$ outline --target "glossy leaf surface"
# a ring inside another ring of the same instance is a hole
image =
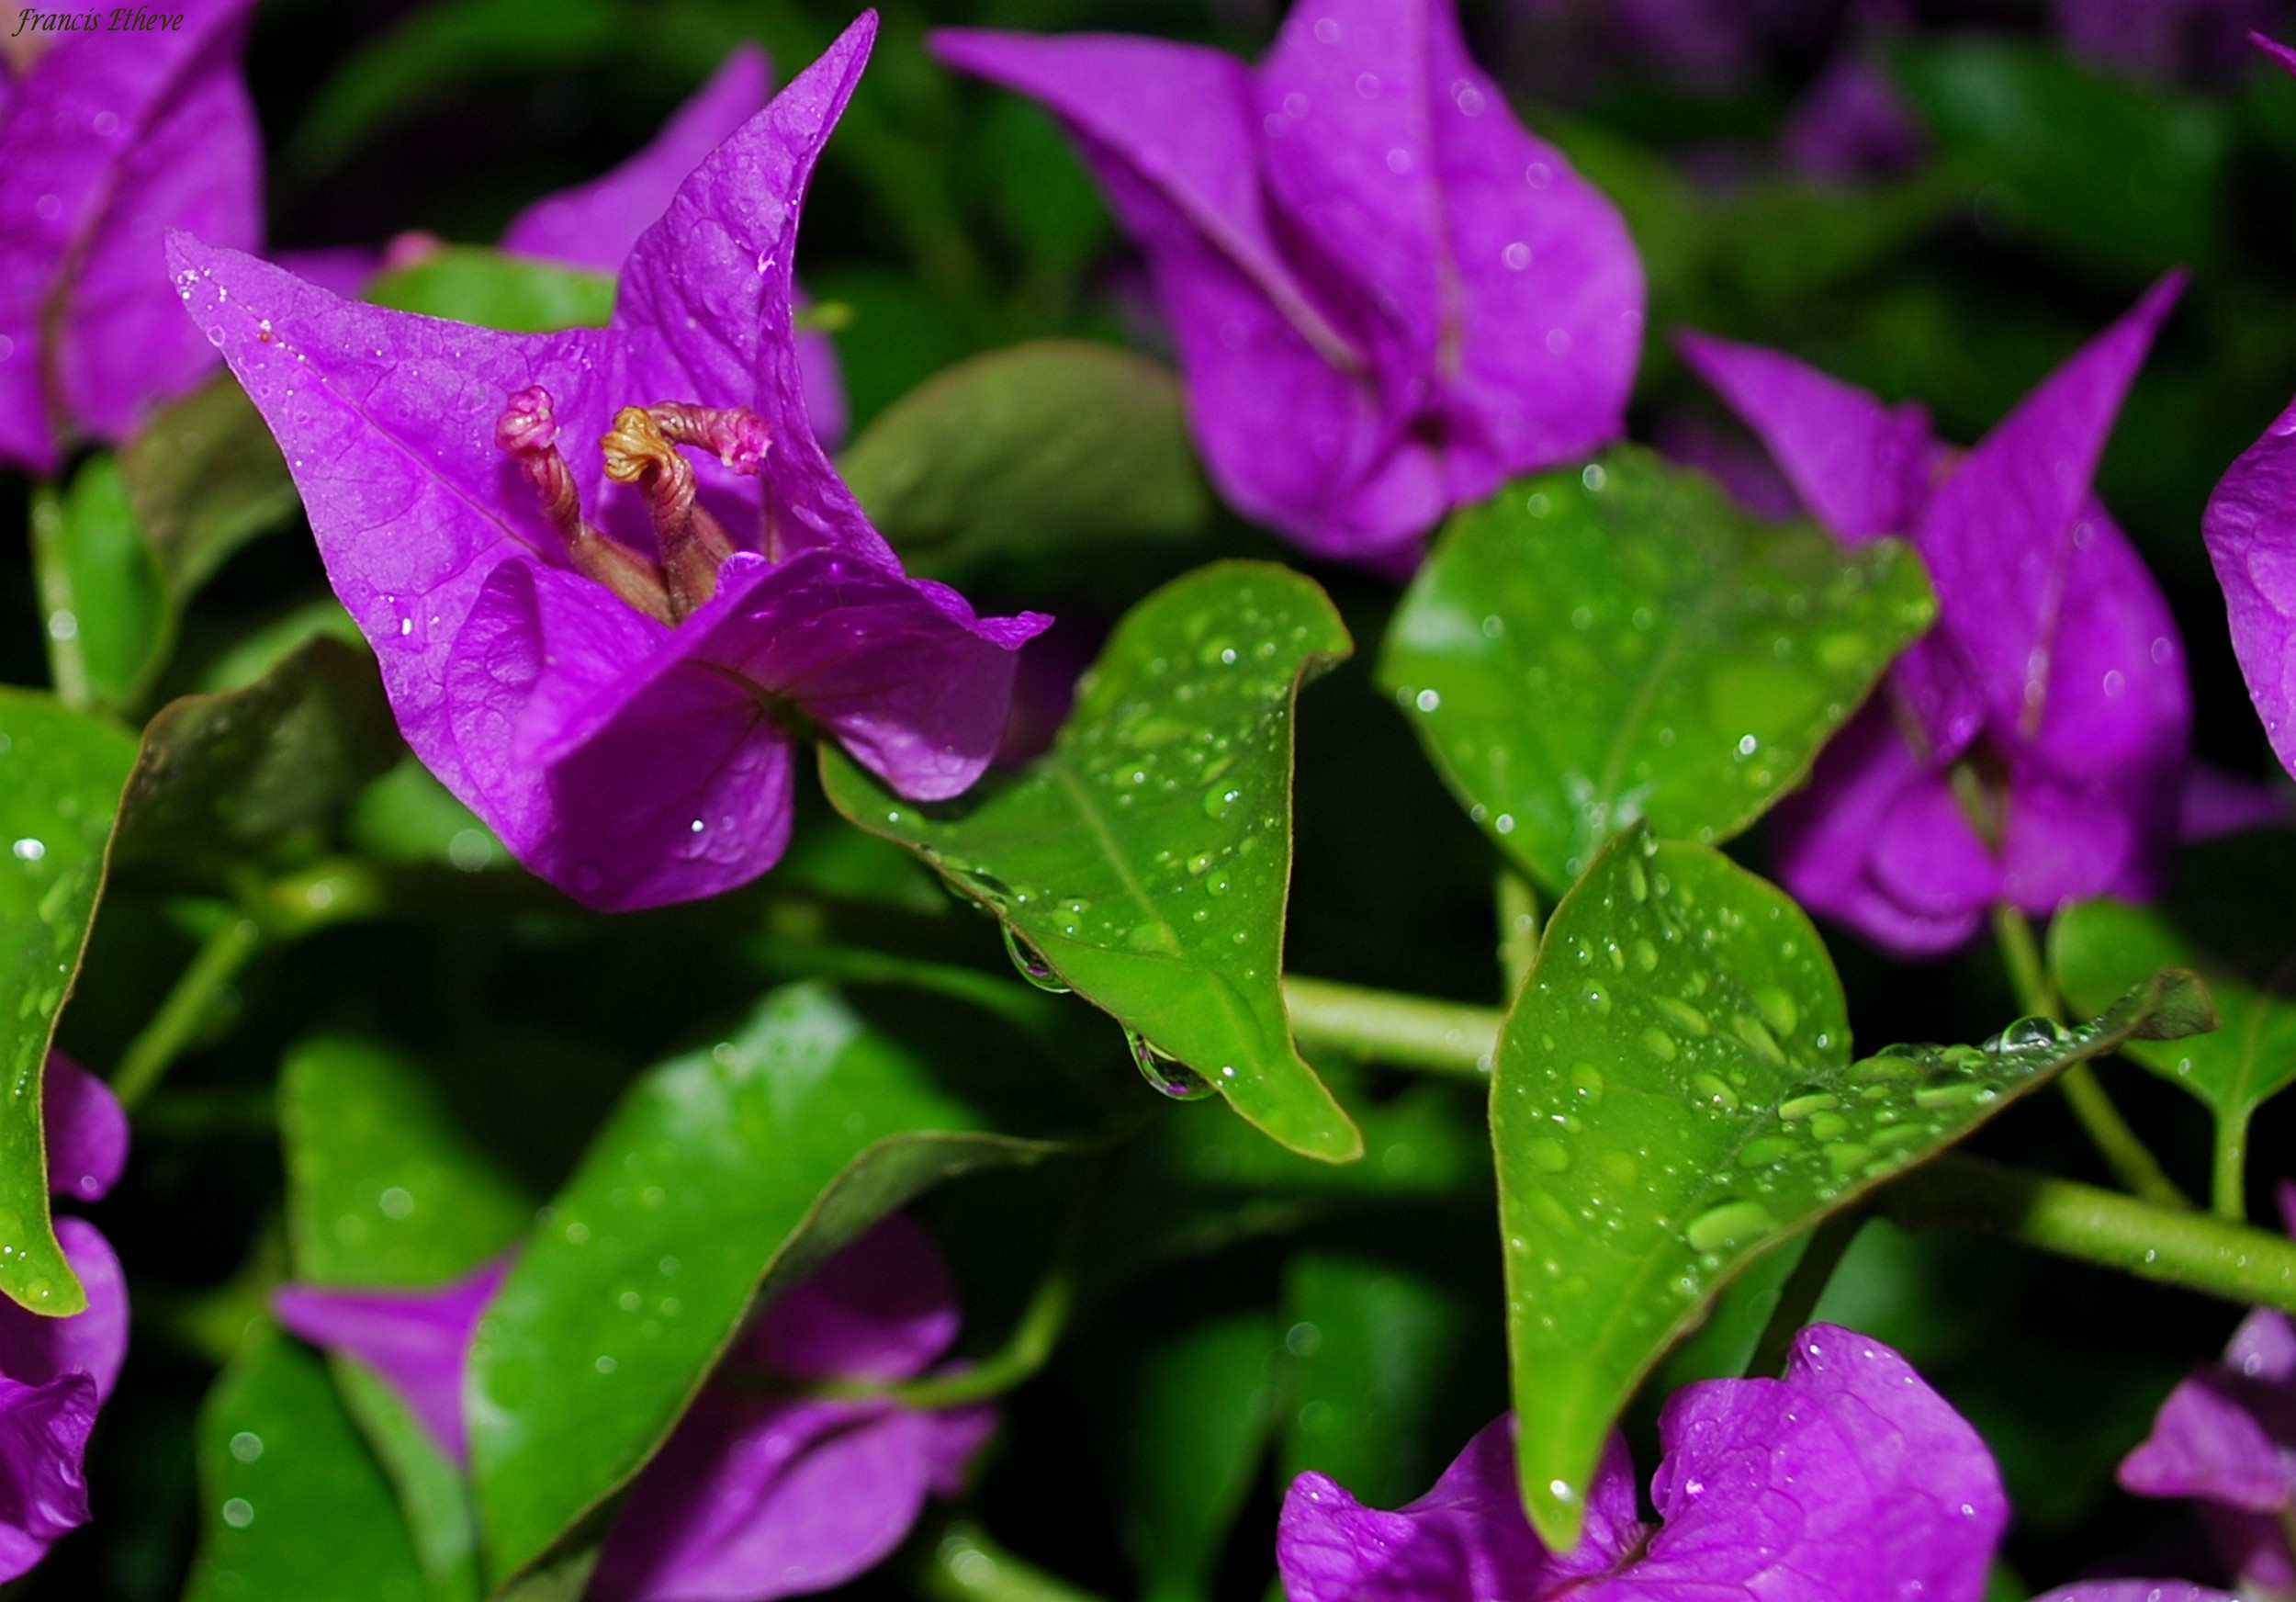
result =
[[[114,865],[175,883],[227,886],[236,867],[250,861],[276,863],[314,852],[324,826],[366,784],[388,770],[403,751],[370,656],[323,635],[307,642],[253,684],[232,692],[182,697],[161,710],[148,724],[121,808]]]
[[[51,673],[59,695],[73,705],[118,707],[133,700],[162,649],[163,603],[159,574],[114,457],[102,453],[86,460],[61,496],[45,491],[34,494],[32,533]]]
[[[42,1068],[59,1012],[74,981],[103,879],[106,842],[134,755],[134,739],[109,721],[64,708],[48,695],[0,687],[0,1242],[14,1248],[0,1255],[0,1292],[38,1312],[62,1314],[83,1310],[84,1296],[51,1229],[41,1116]]]
[[[386,307],[506,331],[532,333],[605,324],[612,315],[616,289],[613,276],[473,246],[448,245],[416,265],[382,274],[366,287],[364,299]]]
[[[648,1071],[608,1121],[522,1254],[475,1340],[468,1395],[473,1471],[496,1584],[543,1556],[564,1531],[628,1479],[661,1440],[738,1326],[752,1299],[802,1276],[831,1251],[927,1185],[981,1165],[1033,1160],[1059,1145],[991,1132],[987,1114],[925,1062],[872,1031],[831,990],[805,985],[777,992],[740,1028],[713,1046]]]
[[[206,1399],[198,1428],[201,1550],[186,1594],[189,1602],[430,1602],[431,1594],[385,1476],[350,1421],[319,1356],[266,1325],[253,1329]]]
[[[2140,1031],[2168,1037],[2213,1025],[2204,989],[2188,974],[2166,974],[2078,1031],[2029,1019],[1982,1046],[1897,1047],[1853,1064],[1840,985],[1813,927],[1787,896],[1705,846],[1658,841],[1640,829],[1615,840],[1558,908],[1501,1040],[1492,1098],[1508,1291],[1510,1352],[1525,1505],[1550,1548],[1573,1544],[1604,1436],[1646,1374],[1729,1278],[1758,1255],[1961,1137],[2068,1064],[2108,1052]]]
[[[840,468],[876,524],[913,571],[951,574],[989,557],[1117,539],[1179,537],[1203,529],[1211,508],[1186,430],[1178,383],[1169,369],[1132,352],[1079,341],[1040,340],[980,355],[945,370],[889,408],[845,454]]]
[[[1176,1095],[1217,1089],[1244,1117],[1287,1146],[1326,1160],[1349,1161],[1363,1150],[1357,1129],[1293,1046],[1278,982],[1290,858],[1291,716],[1300,683],[1351,649],[1347,632],[1314,582],[1277,565],[1225,561],[1194,571],[1155,592],[1126,615],[1079,689],[1076,705],[1052,750],[1018,775],[993,772],[962,798],[923,807],[893,795],[837,750],[823,748],[824,788],[847,818],[917,851],[955,889],[992,911],[1057,982],[1094,1001],[1177,1068],[1144,1062]]]
[[[1810,524],[1770,525],[1737,509],[1707,478],[1625,447],[1583,468],[1522,480],[1452,520],[1390,624],[1379,671],[1453,789],[1499,846],[1552,891],[1569,885],[1613,831],[1645,818],[1661,838],[1719,840],[1742,830],[1805,774],[1825,739],[1853,710],[1894,656],[1931,623],[1935,607],[1917,558],[1894,540],[1846,550]]]
[[[2204,976],[2224,1023],[2212,1034],[2168,1043],[2133,1041],[2124,1052],[2132,1060],[2180,1086],[2209,1107],[2222,1124],[2243,1126],[2256,1109],[2296,1081],[2296,840],[2275,829],[2205,842],[2184,852],[2172,895],[2156,906],[2138,907],[2104,898],[2062,908],[2049,929],[2050,956],[2056,981],[2070,1003],[2083,1014],[2096,1013],[2144,976],[2164,965],[2193,969]]]

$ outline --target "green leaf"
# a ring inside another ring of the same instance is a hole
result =
[[[1270,1307],[1220,1308],[1176,1318],[1165,1286],[1166,1293],[1152,1311],[1129,1298],[1086,1343],[1078,1389],[1119,1508],[1119,1534],[1137,1574],[1141,1602],[1209,1602],[1228,1536],[1265,1459],[1274,1405],[1274,1371],[1282,1351],[1280,1328]],[[1128,1307],[1138,1319],[1120,1318]]]
[[[2154,276],[2179,264],[2200,265],[2218,253],[2231,141],[2224,107],[2204,96],[2178,95],[2090,67],[2043,43],[1972,35],[1905,45],[1893,53],[1893,68],[1944,152],[1965,169],[1975,186],[1980,218],[1997,231],[2027,237],[2077,267],[2099,269],[2116,280]]]
[[[831,746],[821,750],[824,789],[847,818],[918,852],[956,889],[989,909],[1041,960],[1048,979],[1067,986],[1119,1019],[1144,1046],[1182,1067],[1158,1069],[1181,1094],[1217,1089],[1244,1117],[1286,1146],[1330,1161],[1352,1161],[1363,1149],[1357,1129],[1293,1046],[1279,987],[1285,901],[1290,873],[1291,710],[1300,683],[1352,649],[1345,626],[1314,582],[1276,565],[1223,561],[1164,586],[1128,613],[1080,688],[1076,705],[1052,750],[1019,775],[993,773],[956,802],[922,806],[898,798]]]
[[[321,847],[325,829],[363,786],[390,768],[403,751],[370,655],[320,635],[244,689],[181,698],[163,708],[148,724],[122,805],[112,862],[120,870],[195,886],[227,886],[249,861],[276,865],[311,855]]]
[[[1573,1545],[1604,1432],[1669,1345],[1701,1318],[1718,1288],[1754,1258],[1962,1136],[2068,1064],[2099,1055],[2139,1034],[2165,1038],[2213,1024],[2204,991],[2190,974],[2160,974],[2095,1022],[2074,1031],[2027,1019],[1982,1046],[1896,1047],[1853,1065],[1840,986],[1814,929],[1789,897],[1705,846],[1659,842],[1639,829],[1613,841],[1557,909],[1500,1042],[1492,1094],[1520,1461],[1527,1509],[1550,1549]]]
[[[1401,1506],[1426,1492],[1464,1440],[1491,1416],[1459,1417],[1456,1392],[1463,1376],[1493,1371],[1475,1337],[1473,1311],[1458,1287],[1429,1273],[1424,1259],[1407,1264],[1349,1252],[1312,1250],[1295,1253],[1287,1263],[1284,1310],[1292,1378],[1279,1459],[1281,1484],[1308,1469],[1327,1473],[1370,1506]]]
[[[613,276],[565,266],[477,246],[449,245],[413,265],[383,274],[367,285],[364,298],[377,305],[507,331],[531,333],[604,325],[613,314],[616,284]]]
[[[75,979],[103,881],[106,842],[135,753],[133,738],[108,721],[65,708],[46,694],[0,687],[0,1066],[8,1093],[0,1106],[0,1239],[15,1249],[0,1255],[0,1292],[36,1312],[62,1316],[84,1310],[86,1299],[51,1228],[41,1113],[42,1070],[60,1010]]]
[[[2056,915],[2049,933],[2051,965],[2058,986],[2076,1010],[2092,1015],[2148,974],[2164,967],[2188,968],[2201,974],[2225,1021],[2217,1032],[2171,1043],[2132,1042],[2123,1055],[2185,1089],[2212,1110],[2219,1127],[2220,1152],[2245,1154],[2246,1126],[2256,1109],[2296,1081],[2296,840],[2279,830],[2259,830],[2191,847],[2180,858],[2176,888],[2165,902],[2145,908],[2100,899],[2069,905]]]
[[[1082,341],[1045,339],[974,357],[939,374],[885,411],[845,455],[840,468],[875,523],[914,571],[946,577],[995,556],[1132,538],[1171,539],[1202,532],[1211,509],[1187,436],[1178,382],[1169,369],[1133,352]]]
[[[82,467],[61,496],[44,488],[35,492],[31,523],[33,546],[52,679],[59,697],[73,707],[119,706],[133,700],[162,649],[163,603],[158,576],[114,456],[98,453]]]
[[[1930,626],[1936,610],[1919,561],[1903,543],[1885,539],[1846,550],[1812,525],[1769,525],[1736,508],[1710,480],[1629,446],[1585,468],[1519,481],[1453,520],[1414,581],[1390,628],[1379,669],[1452,788],[1501,848],[1552,891],[1568,885],[1612,832],[1643,818],[1663,838],[1722,840],[1748,826],[1806,773],[1818,750],[1899,650]]]
[[[533,1202],[466,1141],[420,1069],[379,1044],[343,1037],[302,1043],[288,1055],[280,1079],[280,1121],[287,1164],[287,1216],[295,1278],[305,1282],[354,1287],[432,1288],[460,1276],[507,1248],[532,1222]],[[330,1361],[343,1397],[397,1492],[418,1557],[438,1599],[475,1596],[478,1589],[477,1531],[461,1473],[395,1393],[364,1366],[339,1357]]]
[[[284,523],[300,505],[286,462],[268,427],[234,378],[219,371],[212,379],[158,411],[119,453],[119,471],[172,605],[180,608],[231,555],[253,538]]]
[[[186,1591],[187,1602],[427,1602],[431,1596],[387,1480],[354,1428],[319,1357],[264,1324],[253,1330],[201,1408],[199,1433],[202,1547]]]
[[[557,1540],[626,1482],[664,1438],[754,1301],[772,1294],[918,1190],[970,1168],[1036,1159],[1067,1145],[994,1132],[988,1112],[934,1068],[871,1030],[830,990],[797,985],[772,995],[740,1030],[711,1047],[648,1071],[609,1120],[522,1256],[482,1326],[472,1352],[469,1385],[473,1472],[497,1585],[546,1556]]]

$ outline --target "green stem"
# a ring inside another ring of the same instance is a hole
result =
[[[1799,1259],[1782,1289],[1744,1372],[1750,1377],[1778,1377],[1784,1372],[1795,1335],[1807,1323],[1845,1254],[1869,1216],[1865,1208],[1854,1206],[1824,1219],[1812,1234]]]
[[[2043,1250],[2243,1303],[2296,1312],[2296,1241],[2199,1212],[2154,1204],[2119,1192],[1949,1153],[1918,1168],[1880,1193],[1879,1207],[1898,1223],[1912,1227],[1947,1224],[1986,1228]]]
[[[995,1398],[1029,1381],[1049,1361],[1074,1304],[1075,1283],[1075,1261],[1064,1259],[1041,1281],[1006,1346],[972,1367],[942,1376],[894,1383],[829,1382],[813,1389],[814,1395],[890,1399],[907,1408],[920,1410],[946,1409]]]
[[[1517,994],[1536,958],[1541,932],[1537,890],[1518,872],[1503,866],[1497,874],[1495,895],[1500,929],[1499,957],[1509,998]]]
[[[122,1108],[130,1111],[156,1087],[196,1032],[219,990],[232,979],[262,943],[262,931],[254,919],[232,911],[210,933],[146,1026],[128,1045],[110,1085]]]
[[[92,700],[73,601],[71,578],[63,548],[64,526],[61,497],[54,483],[41,479],[33,487],[29,513],[30,545],[39,598],[42,635],[55,694],[67,706],[87,708]]]
[[[2217,1216],[2236,1223],[2245,1223],[2247,1217],[2245,1165],[2249,1129],[2249,1113],[2234,1107],[2219,1112],[2215,1123],[2215,1143],[2212,1172],[2212,1209]]]
[[[996,1544],[974,1522],[960,1519],[949,1522],[927,1556],[919,1574],[919,1589],[934,1602],[1104,1602],[1103,1598],[1074,1585],[1019,1558]]]
[[[2153,1153],[2121,1114],[2089,1063],[2083,1060],[2067,1068],[2057,1079],[2058,1087],[2096,1150],[2125,1188],[2149,1202],[2164,1207],[2191,1207],[2189,1200],[2167,1175]],[[2032,928],[2020,908],[2000,902],[1993,909],[1993,927],[2018,1004],[2023,1012],[2063,1023],[2063,1007],[2049,977]]]
[[[1503,1015],[1498,1010],[1366,988],[1287,975],[1282,988],[1296,1038],[1303,1045],[1340,1049],[1369,1060],[1488,1081]]]

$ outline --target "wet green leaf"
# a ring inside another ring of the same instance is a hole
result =
[[[1119,1535],[1133,1565],[1142,1602],[1209,1602],[1227,1538],[1265,1459],[1275,1402],[1274,1371],[1283,1347],[1276,1313],[1267,1305],[1200,1309],[1176,1315],[1167,1295],[1150,1316],[1133,1323],[1118,1313],[1121,1331],[1102,1323],[1086,1347],[1078,1386],[1119,1510]]]
[[[148,724],[123,803],[112,859],[117,868],[175,883],[226,886],[247,862],[278,864],[314,853],[329,823],[364,785],[388,770],[403,751],[371,656],[322,635],[313,638],[245,689],[180,698],[161,710]]]
[[[1283,1309],[1291,1377],[1279,1452],[1279,1484],[1310,1469],[1325,1472],[1370,1506],[1401,1506],[1426,1492],[1461,1444],[1490,1416],[1458,1418],[1455,1393],[1464,1373],[1483,1371],[1472,1330],[1473,1313],[1458,1286],[1428,1273],[1425,1259],[1409,1265],[1351,1253],[1312,1249],[1293,1254],[1287,1264]]]
[[[134,756],[133,738],[107,719],[70,710],[45,694],[0,687],[0,1241],[14,1248],[0,1256],[0,1292],[38,1312],[62,1315],[84,1310],[84,1295],[51,1229],[40,1107],[42,1069],[59,1012],[76,976],[102,885],[107,840]]]
[[[1853,710],[1888,662],[1934,619],[1935,606],[1917,558],[1895,540],[1845,549],[1810,524],[1769,525],[1736,508],[1708,479],[1625,446],[1584,468],[1520,481],[1452,520],[1390,624],[1379,671],[1453,789],[1499,846],[1552,891],[1569,885],[1613,831],[1645,818],[1661,838],[1722,840],[1748,826],[1806,773],[1822,742]]]
[[[2074,266],[2122,279],[2153,276],[2179,264],[2198,265],[2217,254],[2230,143],[2224,107],[2205,97],[2178,95],[2080,62],[2044,43],[1975,34],[1908,44],[1893,52],[1892,65],[1943,152],[1969,174],[1981,225],[1997,233],[2030,239]]]
[[[1982,1046],[1896,1047],[1853,1064],[1840,986],[1814,929],[1790,898],[1705,846],[1660,842],[1638,829],[1607,846],[1552,917],[1536,966],[1503,1032],[1493,1087],[1492,1134],[1498,1158],[1519,1458],[1527,1508],[1550,1548],[1572,1545],[1604,1436],[1644,1377],[1728,1280],[1757,1256],[1964,1135],[2070,1063],[2103,1054],[2137,1035],[2169,1037],[2214,1023],[2203,988],[2189,974],[2159,974],[2094,1022],[2072,1031],[2028,1019]]]
[[[322,1285],[423,1289],[445,1284],[506,1249],[532,1222],[533,1202],[467,1141],[419,1068],[380,1044],[332,1036],[305,1043],[289,1053],[280,1078],[280,1121],[287,1164],[288,1225],[295,1279]],[[397,1492],[418,1557],[436,1599],[474,1596],[478,1589],[477,1534],[461,1473],[395,1393],[366,1368],[339,1357],[330,1361],[343,1399]]]
[[[1177,538],[1204,530],[1211,507],[1187,436],[1177,380],[1169,369],[1133,352],[1077,340],[1039,340],[971,358],[936,376],[885,411],[845,455],[840,468],[873,520],[913,570],[947,577],[991,557],[1131,538]]]
[[[2160,967],[2189,968],[2201,974],[2224,1021],[2218,1032],[2172,1042],[2131,1042],[2123,1055],[2200,1100],[2218,1120],[2220,1145],[2245,1151],[2246,1124],[2258,1107],[2296,1080],[2296,840],[2277,829],[2213,840],[2190,849],[2180,859],[2176,887],[2167,901],[2144,908],[2102,898],[2068,906],[2057,913],[2049,932],[2050,957],[2056,982],[2069,1002],[2084,1015],[2099,1011],[2131,986]]]
[[[1300,683],[1352,649],[1345,628],[1319,587],[1287,568],[1229,561],[1200,569],[1158,590],[1127,615],[1079,690],[1077,705],[1053,749],[1019,775],[993,773],[956,802],[921,806],[895,796],[832,747],[822,748],[823,784],[835,806],[861,828],[903,842],[929,861],[956,889],[995,913],[1024,946],[1018,958],[1115,1015],[1142,1043],[1142,1069],[1172,1095],[1218,1090],[1246,1119],[1292,1149],[1331,1161],[1349,1161],[1363,1150],[1357,1129],[1293,1046],[1278,984],[1290,863],[1291,714]]]
[[[430,1602],[431,1595],[387,1479],[353,1427],[319,1357],[265,1325],[253,1330],[208,1396],[199,1423],[201,1550],[186,1594],[189,1602]]]
[[[615,293],[614,276],[475,246],[448,245],[414,265],[384,274],[367,285],[364,298],[381,306],[507,331],[533,333],[605,324],[612,316]]]
[[[62,495],[45,487],[35,492],[31,520],[34,553],[52,680],[58,695],[70,706],[118,707],[133,700],[163,649],[163,604],[160,579],[114,456],[100,453],[85,461]]]
[[[1067,1146],[1002,1133],[976,1098],[864,1023],[829,989],[799,985],[776,993],[738,1030],[715,1045],[648,1071],[609,1120],[520,1258],[474,1343],[469,1386],[473,1472],[497,1585],[546,1556],[559,1538],[623,1485],[660,1442],[756,1299],[802,1277],[828,1254],[923,1188],[983,1165],[1030,1161]]]
[[[159,410],[119,454],[119,468],[126,492],[146,537],[171,604],[179,608],[231,555],[253,538],[285,522],[299,504],[286,461],[260,414],[231,375],[220,371],[208,382]]]

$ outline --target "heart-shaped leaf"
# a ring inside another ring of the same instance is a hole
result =
[[[291,1597],[299,1602],[435,1602],[383,1472],[355,1429],[320,1358],[266,1325],[253,1330],[211,1390],[201,1411],[198,1438],[203,1530],[200,1552],[186,1594],[188,1602]]]
[[[648,1071],[631,1090],[549,1208],[482,1323],[471,1352],[468,1390],[471,1454],[481,1520],[498,1585],[548,1554],[555,1541],[629,1480],[661,1442],[757,1299],[804,1275],[828,1254],[925,1187],[984,1165],[1031,1161],[1071,1145],[1003,1134],[977,1097],[866,1025],[829,989],[798,985],[770,997],[741,1029],[712,1046]]]
[[[1604,1437],[1644,1376],[1732,1275],[1755,1257],[1961,1137],[2068,1064],[2110,1051],[2139,1033],[2166,1038],[2214,1025],[2204,990],[2190,974],[2161,974],[2094,1022],[2075,1031],[2028,1019],[1982,1046],[1899,1047],[1852,1064],[1843,998],[1829,959],[1805,914],[1783,893],[1703,845],[1660,842],[1639,829],[1613,841],[1554,912],[1534,968],[1502,1032],[1492,1090],[1492,1131],[1499,1168],[1518,1453],[1527,1507],[1544,1540],[1557,1551],[1574,1545]]]
[[[1069,340],[1039,340],[989,353],[947,368],[888,409],[846,453],[840,469],[875,522],[914,571],[946,576],[991,556],[1129,538],[1177,538],[1204,529],[1211,505],[1187,437],[1177,380],[1167,367],[1118,347]]]
[[[2085,1015],[2100,1011],[2142,977],[2164,966],[2189,968],[2202,975],[2225,1021],[2216,1033],[2168,1043],[2134,1041],[2123,1052],[2130,1059],[2183,1088],[2212,1110],[2217,1123],[2218,1203],[2229,1211],[2241,1210],[2247,1126],[2256,1109],[2296,1081],[2296,838],[2273,829],[2203,842],[2182,854],[2175,890],[2166,901],[2145,908],[2101,898],[2063,908],[2049,929],[2050,955],[2056,982],[2071,1004]]]
[[[59,1012],[74,981],[100,891],[107,837],[135,752],[133,738],[107,720],[70,710],[45,694],[0,687],[0,1065],[6,1094],[0,1101],[0,1240],[14,1248],[0,1255],[0,1292],[36,1312],[60,1315],[82,1312],[85,1296],[51,1228],[41,1113],[42,1071]]]
[[[1139,1041],[1143,1069],[1183,1096],[1210,1085],[1252,1123],[1292,1149],[1330,1161],[1350,1161],[1363,1150],[1359,1132],[1294,1048],[1278,982],[1290,859],[1291,716],[1300,683],[1351,649],[1346,631],[1319,586],[1274,564],[1223,561],[1176,579],[1131,609],[1080,686],[1076,706],[1052,750],[1019,775],[993,773],[956,802],[917,806],[891,794],[836,750],[823,747],[824,788],[848,819],[918,852],[959,891],[994,912],[1020,942],[1023,962],[1115,1015]]]
[[[1704,475],[1668,466],[1647,451],[1623,446],[1586,468],[1519,481],[1455,518],[1419,572],[1390,627],[1379,669],[1452,788],[1498,845],[1551,890],[1568,886],[1612,832],[1644,818],[1661,838],[1719,841],[1747,827],[1806,773],[1824,740],[1853,710],[1894,656],[1931,624],[1936,609],[1919,561],[1906,546],[1887,539],[1845,549],[1810,524],[1770,525],[1739,509]]]

